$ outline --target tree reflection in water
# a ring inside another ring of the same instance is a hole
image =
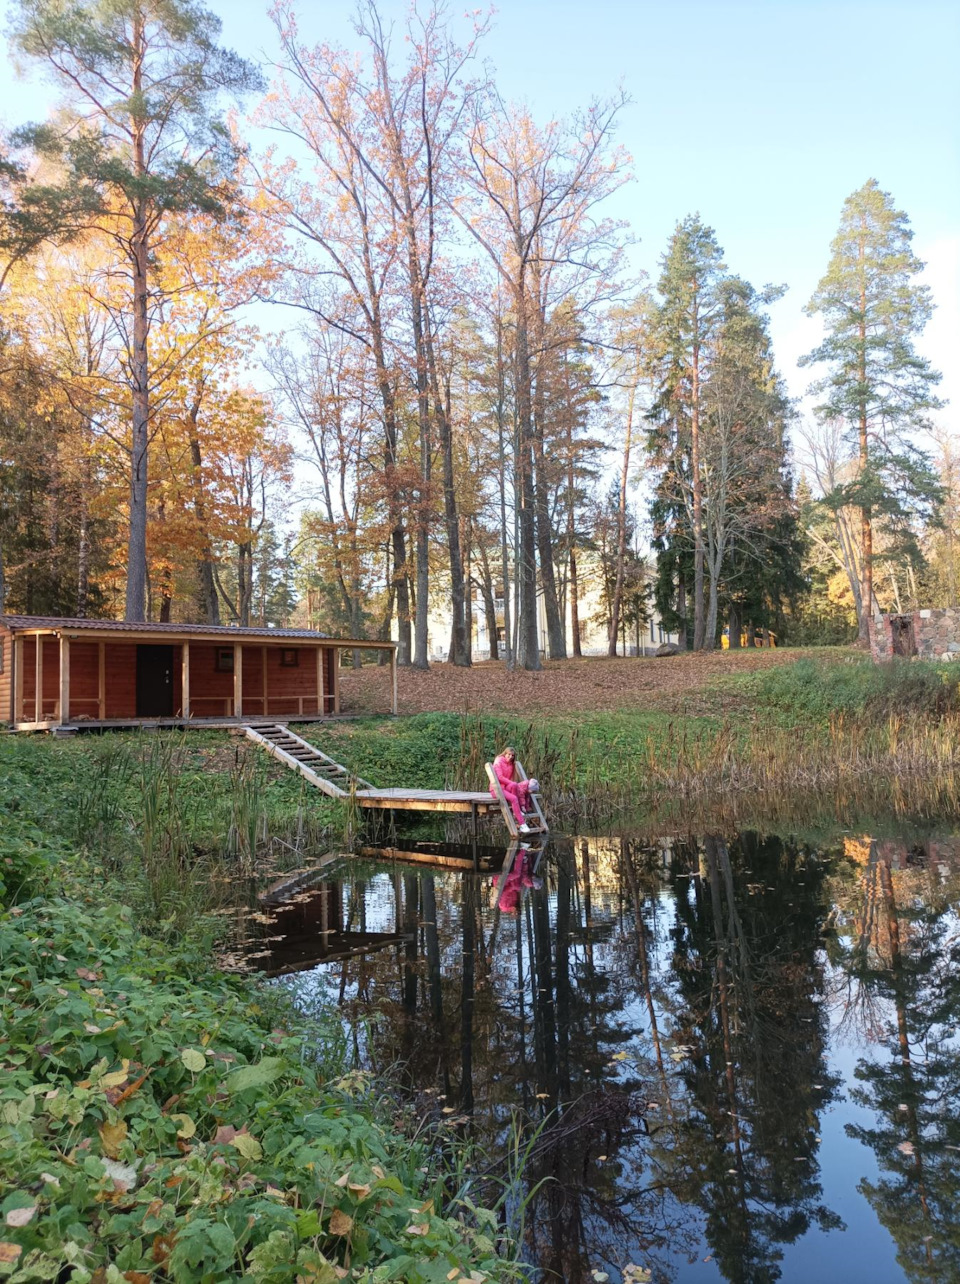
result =
[[[862,870],[854,886],[838,889],[838,902],[849,911],[853,932],[838,944],[836,958],[853,984],[847,998],[849,1011],[860,1015],[864,1032],[887,1054],[859,1060],[852,1097],[874,1114],[872,1126],[848,1125],[848,1132],[873,1150],[883,1177],[861,1181],[860,1188],[897,1244],[897,1259],[908,1280],[944,1284],[960,1282],[960,1222],[956,1210],[960,1186],[960,1044],[955,1027],[960,1015],[960,943],[955,912],[960,886],[957,846],[928,842],[911,848],[905,842],[874,840],[849,845]]]
[[[945,881],[908,868],[888,843],[868,843],[862,858],[745,832],[729,842],[718,836],[640,841],[628,837],[554,839],[543,861],[531,852],[496,880],[475,870],[349,863],[339,873],[345,932],[361,927],[377,947],[321,964],[349,1019],[359,1060],[383,1070],[394,1066],[420,1111],[476,1140],[501,1180],[515,1118],[536,1130],[525,1170],[524,1252],[545,1280],[586,1281],[602,1270],[615,1280],[627,1262],[644,1265],[657,1282],[695,1278],[757,1284],[802,1277],[785,1269],[790,1246],[806,1237],[807,1257],[830,1279],[830,1233],[844,1228],[825,1200],[818,1150],[826,1106],[843,1098],[827,1064],[828,1021],[862,1048],[879,1036],[893,1060],[861,1059],[855,1095],[876,1122],[850,1132],[875,1151],[883,1176],[859,1187],[897,1243],[905,1279],[957,1281],[957,1235],[947,1211],[957,1176],[957,1056],[949,1025],[957,1010],[957,940]]]

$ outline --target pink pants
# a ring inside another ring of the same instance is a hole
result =
[[[524,812],[532,809],[529,787],[527,782],[506,782],[500,781],[502,790],[510,805],[518,825],[525,822]],[[491,788],[491,792],[495,797],[495,792]]]

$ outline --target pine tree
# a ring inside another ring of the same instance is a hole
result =
[[[929,515],[939,504],[940,488],[928,457],[911,442],[909,435],[930,426],[929,412],[940,405],[932,390],[941,376],[915,351],[914,342],[933,312],[930,291],[914,279],[924,266],[911,251],[912,232],[906,213],[895,209],[892,198],[872,179],[845,200],[839,230],[832,243],[828,268],[806,310],[823,317],[826,331],[824,341],[803,359],[801,364],[825,363],[828,373],[811,387],[824,398],[815,411],[821,420],[840,420],[857,461],[856,477],[825,498],[828,503],[850,503],[861,515],[861,601],[859,625],[861,642],[866,642],[874,598],[874,521],[878,518],[895,528],[908,526],[911,515]]]
[[[66,6],[59,0],[18,0],[13,23],[14,42],[19,51],[46,64],[66,94],[75,119],[68,127],[37,126],[22,130],[14,138],[61,168],[62,180],[58,185],[24,190],[21,202],[35,224],[56,222],[57,211],[69,207],[68,193],[83,192],[89,227],[103,233],[115,247],[119,270],[129,275],[129,290],[124,319],[132,416],[130,454],[129,537],[126,592],[126,619],[143,620],[146,610],[148,449],[152,433],[151,393],[155,377],[149,353],[150,328],[157,302],[151,290],[155,259],[165,217],[174,210],[226,216],[232,200],[224,177],[233,166],[233,146],[215,108],[221,91],[240,92],[256,87],[261,81],[254,67],[217,45],[220,20],[191,0],[93,0]]]

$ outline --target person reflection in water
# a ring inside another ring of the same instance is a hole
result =
[[[502,913],[512,914],[518,911],[523,891],[529,888],[537,889],[542,886],[542,880],[533,876],[531,856],[528,851],[520,849],[511,869],[501,883],[502,874],[494,877],[494,886],[499,888],[499,894],[497,898],[497,906]]]
[[[498,754],[493,763],[493,770],[516,819],[520,834],[533,832],[527,823],[525,814],[533,809],[531,794],[531,782],[516,780],[516,750],[508,745]],[[496,796],[492,783],[490,793]]]

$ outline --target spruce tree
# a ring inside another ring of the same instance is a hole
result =
[[[59,0],[19,0],[13,16],[13,41],[20,52],[42,63],[66,95],[68,116],[56,124],[24,128],[13,139],[58,166],[61,182],[22,191],[23,219],[41,230],[67,208],[75,219],[73,193],[82,193],[87,226],[103,233],[116,248],[117,270],[129,280],[128,308],[118,328],[123,337],[131,403],[129,534],[125,618],[140,621],[145,616],[148,450],[151,437],[151,394],[157,379],[149,358],[149,329],[158,304],[153,279],[164,220],[167,213],[198,211],[225,218],[232,203],[227,177],[234,167],[233,145],[216,108],[221,92],[239,93],[261,84],[254,66],[216,45],[221,20],[193,0],[92,0],[68,5]]]
[[[706,539],[703,504],[702,441],[703,390],[710,344],[722,313],[718,291],[725,268],[715,234],[695,213],[678,224],[661,261],[662,272],[657,286],[661,299],[655,310],[652,338],[657,396],[650,415],[656,425],[650,437],[651,454],[664,467],[660,498],[664,506],[686,514],[693,544],[694,650],[703,649],[706,631],[704,576]]]
[[[861,643],[868,640],[868,622],[873,606],[873,530],[875,518],[902,529],[912,516],[931,514],[940,500],[940,488],[929,458],[911,441],[911,434],[930,427],[929,412],[941,404],[932,391],[941,376],[915,351],[914,342],[933,312],[930,291],[914,279],[924,266],[911,251],[912,232],[906,213],[895,209],[892,198],[872,179],[846,199],[827,270],[806,310],[823,317],[826,332],[823,342],[800,362],[804,365],[824,363],[828,371],[810,390],[824,398],[816,408],[817,417],[841,422],[857,463],[856,476],[824,499],[830,504],[847,503],[861,513],[861,603],[859,629]]]

